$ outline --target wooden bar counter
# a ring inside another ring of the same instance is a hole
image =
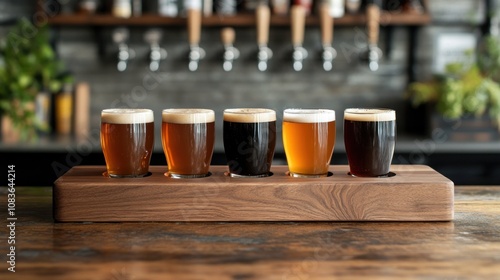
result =
[[[15,231],[16,261],[15,273],[9,272],[7,260],[8,249],[7,206],[5,202],[0,213],[3,222],[1,243],[2,265],[0,279],[107,279],[111,280],[172,279],[357,279],[500,279],[500,187],[469,187],[457,186],[455,190],[455,216],[452,222],[265,222],[220,223],[216,222],[167,223],[147,222],[115,223],[54,223],[52,211],[52,187],[16,187],[16,227]],[[1,200],[7,202],[7,188],[0,188]]]

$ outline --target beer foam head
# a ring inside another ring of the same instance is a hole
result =
[[[377,109],[355,108],[349,108],[344,111],[344,120],[359,121],[371,122],[382,121],[396,121],[396,114],[394,110],[388,109]]]
[[[327,109],[286,109],[284,112],[283,121],[301,123],[311,123],[330,122],[335,121],[335,111]]]
[[[176,109],[166,109],[162,111],[162,118],[163,122],[170,123],[184,124],[201,123],[209,123],[215,121],[215,114],[213,110],[207,109],[183,109],[180,108]]]
[[[276,113],[274,110],[261,108],[238,108],[236,109],[228,109],[224,110],[224,121],[244,123],[250,123],[267,122],[276,121]]]
[[[105,123],[120,124],[146,123],[154,122],[154,118],[153,111],[149,109],[104,109],[101,114],[101,122]]]

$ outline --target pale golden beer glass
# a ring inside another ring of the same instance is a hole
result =
[[[151,156],[153,151],[154,137],[154,120],[153,111],[148,109],[104,109],[101,114],[101,144],[107,167],[107,176],[115,178],[128,177],[142,177],[148,174]]]
[[[162,111],[162,144],[168,166],[168,171],[167,175],[173,178],[198,178],[208,176],[210,164],[213,152],[215,139],[215,114],[213,110],[205,109],[166,109]]]
[[[336,136],[335,111],[324,109],[287,109],[284,111],[283,124],[283,143],[289,169],[290,175],[296,177],[320,177],[327,176],[329,167],[335,144]]]

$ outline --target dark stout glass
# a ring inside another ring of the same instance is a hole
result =
[[[267,109],[228,109],[224,111],[223,134],[224,149],[231,176],[236,177],[241,176],[264,177],[269,175],[275,148],[276,140],[276,116],[275,111]]]
[[[375,177],[384,176],[389,173],[395,147],[396,135],[396,118],[395,111],[386,109],[346,109],[344,113],[344,141],[350,169],[350,173],[354,176],[365,177]]]
[[[154,139],[154,120],[152,111],[145,109],[108,109],[102,111],[101,118],[101,144],[106,163],[108,176],[117,178],[124,177],[142,177],[147,174],[153,149]]]
[[[197,178],[207,176],[209,169],[214,147],[215,135],[215,115],[213,110],[203,109],[167,109],[162,111],[162,144],[168,165],[168,176],[175,178]]]

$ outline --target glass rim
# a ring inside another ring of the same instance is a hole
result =
[[[105,123],[116,124],[126,124],[145,123],[149,123],[154,122],[154,117],[153,110],[149,109],[142,109],[120,108],[111,108],[109,109],[103,109],[101,112],[101,122]]]
[[[395,110],[386,108],[348,108],[344,110],[344,120],[365,121],[396,121],[396,114]]]
[[[189,124],[198,123],[208,123],[215,122],[215,114],[214,110],[201,108],[171,108],[162,110],[162,121],[165,123]]]
[[[229,109],[225,109],[223,113],[223,119],[226,121],[244,123],[268,122],[276,121],[276,111],[272,109],[262,108],[231,108]]]
[[[229,114],[264,114],[275,113],[275,110],[266,108],[229,108],[224,110],[224,114],[228,113]]]
[[[162,110],[162,114],[186,114],[184,115],[193,114],[210,114],[215,113],[214,110],[210,109],[200,108],[168,108]]]
[[[331,109],[323,109],[293,108],[289,108],[284,110],[283,115],[283,121],[286,121],[302,123],[309,123],[328,122],[332,122],[336,120],[335,110]]]

